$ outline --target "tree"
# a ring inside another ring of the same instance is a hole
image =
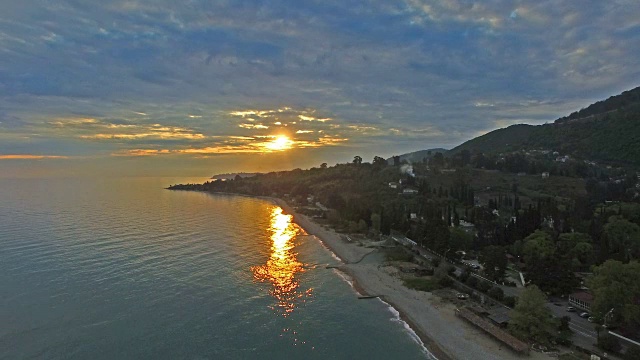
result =
[[[353,164],[354,164],[358,165],[362,163],[362,157],[356,155],[355,157],[354,155]]]
[[[451,251],[465,250],[469,250],[471,248],[473,240],[473,235],[459,228],[450,228],[450,239],[449,243],[452,250]]]
[[[450,236],[449,229],[446,223],[440,219],[428,219],[423,230],[423,237],[425,242],[427,246],[431,248],[437,252],[443,253],[448,250]]]
[[[570,329],[570,325],[571,318],[568,316],[564,316],[560,318],[560,322],[558,328],[558,336],[556,340],[559,344],[564,345],[571,345],[571,338],[574,332]]]
[[[531,340],[543,344],[549,344],[558,326],[556,319],[552,317],[550,309],[546,307],[546,296],[537,286],[533,285],[526,288],[519,297],[515,307],[510,313],[509,330],[516,336],[524,340]]]
[[[539,257],[534,254],[527,263],[527,278],[534,284],[540,287],[543,291],[562,296],[571,293],[574,288],[580,284],[572,271],[572,261],[568,258],[562,257],[557,254],[547,257]]]
[[[608,246],[612,254],[618,254],[618,257],[622,260],[628,261],[635,258],[636,259],[640,257],[640,227],[636,224],[632,223],[627,220],[616,216],[612,216],[604,227],[604,231],[607,241]]]
[[[624,360],[635,360],[640,359],[640,346],[630,346],[626,351],[624,356]]]
[[[609,260],[593,269],[593,276],[588,282],[588,286],[592,290],[594,297],[594,302],[592,306],[592,310],[597,316],[601,318],[611,310],[609,309],[616,309],[612,313],[612,323],[623,322],[629,327],[632,328],[640,329],[640,288],[640,262],[635,261],[625,264],[619,261],[613,260]]]
[[[383,158],[378,156],[374,156],[372,164],[377,167],[382,167],[387,166],[388,163],[387,163],[386,159]]]
[[[620,343],[618,339],[618,338],[608,334],[604,334],[599,337],[598,342],[598,347],[606,351],[615,352],[619,351],[620,349]]]
[[[374,213],[371,215],[371,219],[372,227],[373,229],[376,234],[380,233],[381,225],[381,218],[380,214]]]
[[[574,270],[579,271],[587,265],[593,264],[593,259],[594,251],[591,236],[584,233],[574,232],[572,233],[565,233],[560,235],[556,244],[557,252],[563,257],[571,260],[572,266]]]
[[[366,233],[368,229],[368,226],[366,222],[362,219],[358,221],[358,231],[362,233]]]
[[[443,167],[445,162],[444,159],[444,155],[440,152],[436,152],[432,159],[431,164],[435,167]]]
[[[487,246],[482,252],[481,255],[481,260],[483,261],[485,269],[484,270],[487,276],[491,279],[495,281],[500,280],[504,277],[505,272],[508,262],[506,256],[504,248],[497,246]]]
[[[499,301],[502,301],[504,297],[504,292],[500,287],[496,286],[493,286],[487,293],[488,295],[495,299]]]
[[[576,232],[571,233],[564,233],[559,235],[557,242],[557,250],[563,254],[567,254],[573,250],[577,244],[583,243],[592,244],[592,239],[588,234]]]
[[[536,230],[535,232],[524,239],[523,253],[524,257],[526,263],[530,263],[535,258],[548,258],[552,256],[555,252],[555,245],[551,239],[549,234],[541,230]]]
[[[320,166],[321,169],[326,169],[328,167],[327,163],[322,163]]]

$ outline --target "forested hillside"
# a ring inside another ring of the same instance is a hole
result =
[[[484,135],[466,142],[450,151],[451,156],[466,150],[475,153],[495,154],[523,150],[551,150],[586,160],[607,162],[626,165],[640,165],[640,87],[622,94],[594,104],[582,110],[560,119],[553,123],[538,126],[522,125],[515,125],[507,128],[496,130]]]

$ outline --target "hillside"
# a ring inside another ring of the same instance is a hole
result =
[[[401,161],[406,161],[410,163],[421,162],[425,158],[429,158],[433,156],[438,152],[445,153],[449,150],[441,148],[432,148],[434,149],[421,150],[405,154],[399,155]],[[393,163],[393,157],[386,160],[391,164]]]
[[[558,151],[575,157],[592,160],[631,165],[640,165],[640,88],[636,88],[592,105],[568,116],[558,119],[554,123],[536,126],[528,125],[516,125],[494,131],[466,142],[450,151],[448,155],[453,155],[465,150],[475,153],[495,154],[524,149],[542,149]]]

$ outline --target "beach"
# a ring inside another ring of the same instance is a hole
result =
[[[506,347],[454,315],[455,306],[430,293],[406,288],[400,280],[382,269],[383,265],[374,263],[358,263],[361,259],[373,250],[344,240],[334,231],[326,229],[306,216],[298,213],[282,199],[271,199],[279,206],[294,217],[294,221],[309,234],[315,236],[337,256],[344,263],[337,268],[351,277],[357,290],[364,295],[377,296],[397,310],[401,318],[412,328],[429,350],[440,360],[453,359],[486,360],[511,359],[521,359],[527,357],[533,359],[549,359],[550,357],[541,353],[531,352],[529,356],[518,355]]]

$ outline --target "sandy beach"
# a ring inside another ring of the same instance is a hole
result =
[[[354,263],[373,250],[343,240],[340,235],[319,225],[304,215],[296,213],[293,208],[280,199],[271,199],[294,217],[294,221],[309,234],[317,237],[342,260],[343,264],[338,268],[353,279],[355,287],[364,295],[378,296],[395,308],[433,354],[439,359],[481,360],[516,359],[528,358],[535,359],[549,359],[550,357],[541,353],[531,352],[529,356],[520,356],[454,315],[455,306],[430,293],[418,291],[406,288],[399,279],[390,275],[382,269],[382,264],[370,263]]]

